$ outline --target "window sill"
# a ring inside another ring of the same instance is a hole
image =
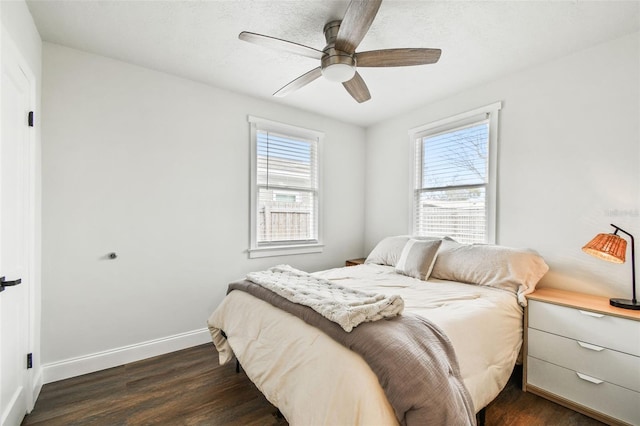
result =
[[[307,245],[297,245],[281,246],[267,247],[253,248],[248,250],[249,258],[258,258],[279,256],[303,254],[316,253],[323,252],[324,245],[320,244],[311,244]]]

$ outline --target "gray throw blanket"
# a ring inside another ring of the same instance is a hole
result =
[[[405,314],[389,319],[363,323],[347,334],[338,324],[327,319],[308,307],[294,303],[254,283],[247,281],[240,281],[229,284],[228,292],[239,290],[246,292],[300,318],[309,324],[321,330],[339,343],[363,357],[377,377],[401,425],[476,425],[476,420],[472,401],[462,380],[454,350],[448,338],[437,326],[417,315]]]

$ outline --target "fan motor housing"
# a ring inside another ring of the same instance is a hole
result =
[[[354,57],[344,52],[337,50],[333,47],[327,47],[323,52],[325,53],[321,59],[321,65],[322,69],[337,64],[341,64],[353,67],[357,65]]]
[[[354,56],[343,51],[335,49],[335,41],[340,27],[341,21],[332,21],[326,24],[323,29],[327,45],[323,50],[324,54],[321,59],[321,68],[323,76],[329,80],[339,82],[344,82],[350,80],[355,75],[356,65],[356,60]]]

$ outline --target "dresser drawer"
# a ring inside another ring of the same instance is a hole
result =
[[[557,395],[581,405],[635,425],[640,424],[640,393],[604,381],[594,384],[588,376],[579,377],[576,372],[529,356],[527,360],[527,380],[529,384]]]
[[[640,357],[635,356],[571,339],[529,328],[528,333],[528,354],[532,357],[558,365],[635,391],[640,392]]]
[[[640,356],[640,321],[636,321],[557,305],[531,300],[528,306],[528,323],[529,327],[599,346],[638,356]]]

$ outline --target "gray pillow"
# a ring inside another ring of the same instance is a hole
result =
[[[439,248],[443,240],[425,240],[409,239],[406,243],[402,251],[396,266],[396,272],[405,275],[422,280],[428,279],[434,265]]]

